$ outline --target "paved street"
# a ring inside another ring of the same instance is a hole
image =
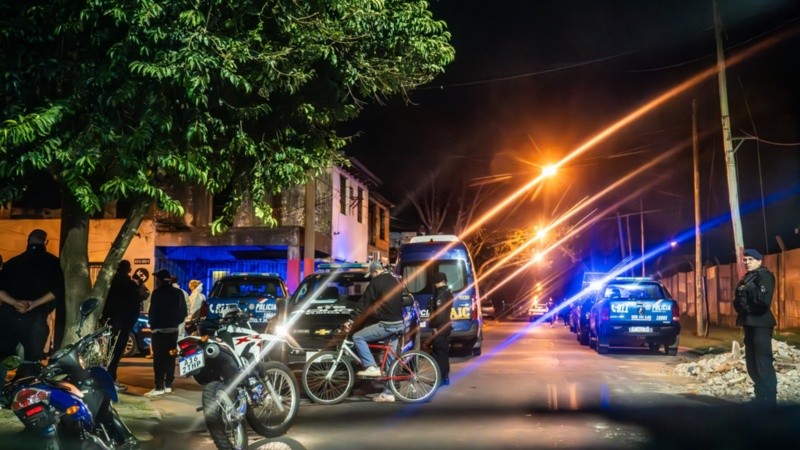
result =
[[[707,448],[719,448],[724,441],[736,441],[734,448],[749,448],[769,430],[775,449],[794,436],[800,413],[795,407],[751,415],[743,414],[747,406],[689,394],[684,379],[668,375],[664,369],[679,359],[637,350],[618,351],[606,357],[578,344],[564,326],[532,325],[526,322],[500,322],[487,325],[483,356],[475,358],[452,358],[452,385],[441,389],[431,403],[416,405],[372,403],[367,396],[371,386],[362,386],[358,393],[340,405],[322,406],[303,401],[296,421],[286,436],[270,441],[250,432],[250,449],[460,448],[687,448],[702,444]],[[140,357],[125,359],[119,377],[131,388],[122,397],[121,409],[127,422],[144,444],[143,449],[215,449],[205,429],[202,414],[195,410],[200,404],[200,387],[190,379],[177,378],[174,395],[149,401],[140,395],[151,388],[151,360]],[[5,418],[0,423],[0,440],[20,428],[4,410]]]
[[[597,411],[614,406],[691,405],[702,402],[674,394],[679,382],[664,375],[661,369],[675,358],[630,351],[603,358],[585,347],[580,347],[564,326],[531,325],[526,322],[506,322],[487,325],[484,354],[477,358],[453,358],[452,385],[441,390],[431,403],[421,405],[375,404],[358,395],[339,405],[321,406],[304,402],[294,425],[282,442],[291,448],[326,449],[351,448],[508,448],[522,446],[583,448],[596,447],[635,448],[647,441],[649,435],[643,427],[614,422],[601,415],[576,413],[580,411]],[[168,448],[189,442],[197,449],[214,448],[204,429],[202,416],[194,410],[200,403],[200,388],[192,380],[180,379],[176,383],[176,395],[150,402],[162,414],[161,425],[149,431],[156,436],[147,443],[147,448]],[[149,390],[150,360],[142,358],[127,359],[120,378],[131,385],[131,393],[139,394]],[[154,424],[146,419],[130,422],[138,431]],[[251,432],[252,448],[259,448],[268,442]]]

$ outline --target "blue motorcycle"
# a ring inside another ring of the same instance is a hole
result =
[[[12,382],[5,386],[4,395],[9,406],[25,427],[25,433],[31,442],[19,442],[18,448],[27,443],[31,448],[53,450],[74,449],[129,449],[138,447],[138,442],[119,416],[111,402],[119,402],[112,377],[99,362],[101,358],[98,343],[108,339],[111,330],[106,326],[82,337],[78,341],[64,347],[51,356],[47,365],[41,367],[41,372],[38,376],[23,378]],[[80,305],[79,331],[84,321],[98,306],[100,300],[88,299]],[[24,364],[42,365],[39,361],[23,361],[17,356],[11,356],[2,361],[8,371]]]

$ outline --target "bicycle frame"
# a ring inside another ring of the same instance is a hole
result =
[[[331,379],[335,373],[336,367],[342,360],[345,355],[354,361],[363,364],[363,362],[354,350],[354,341],[346,338],[341,344],[335,361],[326,375],[324,379]],[[405,364],[393,348],[392,342],[382,344],[368,343],[369,348],[373,350],[383,350],[381,361],[379,366],[382,373],[387,373],[386,363],[391,355],[396,360],[400,361],[404,368],[413,374],[413,370]],[[397,376],[383,375],[372,379],[382,381],[394,380],[397,381],[410,378],[410,376]]]

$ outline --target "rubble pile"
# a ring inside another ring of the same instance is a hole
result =
[[[734,341],[731,353],[704,356],[694,361],[677,364],[672,370],[672,374],[694,378],[694,382],[689,383],[689,389],[698,394],[719,397],[734,400],[747,400],[752,397],[753,385],[747,373],[744,355],[745,350],[738,343]],[[774,365],[776,369],[778,382],[778,400],[784,402],[793,402],[800,403],[800,351],[781,341],[773,340]]]

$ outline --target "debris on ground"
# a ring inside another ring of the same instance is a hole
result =
[[[753,394],[753,384],[747,373],[745,358],[746,348],[741,347],[738,342],[734,340],[731,352],[717,355],[707,355],[693,361],[678,364],[671,369],[672,374],[691,378],[695,381],[689,383],[689,390],[697,394],[705,395],[740,401],[750,400]],[[772,339],[774,361],[778,382],[778,402],[800,403],[800,351],[784,342]]]

